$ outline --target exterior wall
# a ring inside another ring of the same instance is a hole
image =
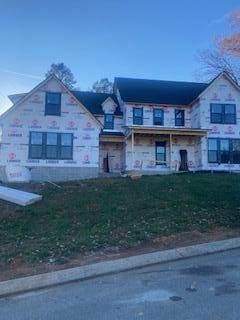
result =
[[[197,103],[195,103],[192,107],[190,111],[191,125],[192,128],[200,128],[200,105],[198,101]]]
[[[131,104],[125,104],[125,113],[126,111],[125,122],[127,126],[129,126],[133,125],[133,109],[134,107],[143,108],[143,126],[147,126],[162,127],[175,127],[175,109],[184,110],[185,110],[185,128],[191,128],[191,111],[190,107],[184,107],[178,106],[174,107],[164,106],[160,107],[159,105],[143,105],[139,104],[135,105]],[[164,113],[164,126],[158,126],[153,124],[153,110],[154,108],[158,108],[163,109]],[[177,128],[181,128],[178,125]]]
[[[120,172],[124,169],[123,150],[123,143],[103,142],[101,142],[100,145],[99,154],[100,152],[100,158],[99,163],[100,171],[103,172],[103,160],[108,154],[109,167],[109,171],[112,172]]]
[[[0,166],[0,182],[6,182],[7,180],[7,178],[5,170],[5,166]]]
[[[124,134],[125,130],[123,122],[123,117],[119,116],[114,116],[114,129],[112,130],[106,130],[108,131],[115,132],[113,131],[119,132],[123,132]],[[100,121],[103,126],[104,126],[104,116],[96,116],[96,118]]]
[[[46,84],[38,89],[27,99],[0,118],[0,134],[1,138],[0,153],[0,180],[6,181],[5,166],[22,166],[30,169],[32,180],[48,180],[57,181],[96,177],[99,169],[103,171],[103,159],[108,153],[109,161],[109,168],[111,172],[119,172],[123,170],[140,170],[157,173],[169,171],[169,137],[160,136],[156,138],[139,135],[135,135],[134,155],[132,155],[131,138],[125,143],[99,143],[99,135],[101,127],[95,119],[56,80],[52,79]],[[177,169],[180,161],[180,150],[186,149],[188,154],[188,164],[190,170],[240,170],[240,164],[208,164],[208,138],[219,138],[240,139],[240,92],[223,76],[214,82],[198,100],[191,107],[175,106],[169,106],[130,104],[123,103],[117,90],[117,92],[123,116],[115,116],[114,130],[106,130],[125,132],[127,126],[133,126],[133,107],[143,107],[143,127],[153,127],[182,128],[175,126],[175,109],[185,109],[185,128],[197,128],[210,130],[206,136],[201,138],[195,137],[173,136],[172,152],[171,156],[172,162],[172,169]],[[29,149],[29,131],[69,133],[73,133],[73,160],[43,160],[29,159],[28,155]],[[210,123],[210,103],[229,103],[236,104],[237,116],[237,125]],[[45,91],[62,92],[61,116],[45,116]],[[155,145],[156,141],[166,141],[166,157],[167,165],[155,165]],[[153,126],[153,108],[161,108],[164,112],[164,126]],[[104,113],[114,113],[116,106],[113,100],[107,99],[102,105]],[[97,120],[104,125],[104,115],[98,115]]]
[[[26,100],[4,115],[0,120],[0,124],[2,128],[2,139],[0,151],[0,166],[16,165],[31,168],[58,168],[62,167],[67,168],[98,168],[99,164],[99,138],[100,126],[78,103],[75,98],[68,94],[63,86],[60,85],[56,80],[52,79],[46,84],[35,92]],[[74,138],[73,141],[73,160],[37,160],[29,159],[28,155],[29,149],[29,131],[72,133]],[[45,91],[62,92],[61,107],[61,116],[45,116]]]
[[[200,99],[198,105],[199,105],[200,115],[199,114],[200,127],[204,129],[209,129],[207,136],[207,138],[219,138],[240,139],[240,92],[223,76],[216,80],[213,84]],[[236,125],[232,124],[214,124],[210,123],[210,103],[223,103],[236,104]],[[207,139],[203,138],[201,142],[201,156],[202,160],[199,169],[210,170],[240,170],[240,164],[222,164],[208,163],[208,150]]]
[[[163,137],[155,138],[136,136],[134,146],[134,160],[132,163],[132,150],[131,139],[128,139],[126,143],[126,150],[125,154],[126,160],[126,170],[139,170],[155,172],[165,172],[170,170],[169,159],[170,155],[169,142],[169,138]],[[197,145],[199,138],[183,137],[177,136],[179,137],[173,137],[172,144],[172,153],[171,157],[172,163],[172,170],[178,170],[180,161],[180,150],[187,150],[188,158],[188,162],[189,170],[196,170],[199,156]],[[167,165],[155,165],[155,142],[166,141],[166,157]]]

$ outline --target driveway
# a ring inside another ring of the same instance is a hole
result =
[[[197,319],[226,320],[239,320],[240,308],[240,249],[231,251],[162,264],[85,281],[73,283],[49,289],[24,294],[0,300],[0,320],[33,320],[37,319],[52,320],[74,319],[95,320],[112,320],[116,319],[127,320],[139,319],[190,320]]]

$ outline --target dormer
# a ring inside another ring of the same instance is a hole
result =
[[[114,114],[116,110],[117,106],[117,105],[111,97],[109,97],[102,103],[102,107],[104,115],[104,129],[107,130],[114,130]]]
[[[109,97],[101,104],[102,106],[102,107],[104,114],[111,114],[115,113],[117,106],[117,105],[111,97]]]

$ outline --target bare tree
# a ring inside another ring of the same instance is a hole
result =
[[[48,77],[53,74],[63,82],[69,89],[73,89],[77,81],[74,78],[74,76],[70,69],[63,63],[52,63],[51,66],[50,70],[44,75],[47,77]]]
[[[217,37],[216,40],[217,45],[218,43],[219,49],[223,54],[227,54],[227,55],[236,57],[240,58],[240,10],[238,11],[234,11],[230,13],[228,18],[231,29],[232,27],[233,33],[227,36]]]
[[[112,93],[113,91],[113,83],[108,80],[108,78],[104,78],[100,80],[95,82],[92,87],[92,91],[99,93]]]
[[[228,36],[216,37],[213,42],[213,48],[205,50],[199,51],[196,56],[197,59],[201,66],[196,72],[195,75],[198,79],[211,80],[221,72],[226,71],[236,82],[240,82],[240,66],[239,62],[240,54],[240,11],[236,11],[229,14],[228,19],[230,26],[235,30],[232,34]]]
[[[220,73],[224,71],[228,73],[236,82],[240,81],[240,70],[239,61],[236,59],[229,56],[216,49],[210,50],[210,49],[199,51],[196,57],[197,60],[201,66],[195,73],[195,76],[199,79],[203,79],[207,81],[210,81]]]

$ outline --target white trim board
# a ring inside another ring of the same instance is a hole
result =
[[[0,186],[0,198],[1,200],[5,200],[22,206],[25,206],[36,202],[42,200],[42,196],[37,194],[21,191],[19,190],[6,187]]]

